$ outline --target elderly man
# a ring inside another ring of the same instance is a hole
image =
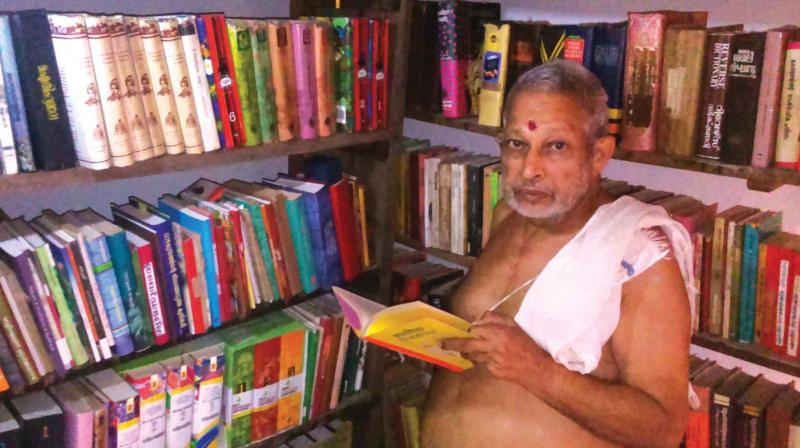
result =
[[[477,366],[460,374],[438,370],[433,378],[423,421],[422,440],[424,447],[676,447],[681,441],[687,413],[688,353],[691,314],[687,288],[692,273],[680,261],[687,251],[685,231],[675,229],[662,211],[627,198],[616,200],[600,188],[600,175],[613,153],[616,141],[606,133],[608,99],[598,79],[578,64],[558,61],[534,68],[520,78],[509,93],[504,112],[504,126],[498,139],[502,152],[504,199],[495,209],[491,239],[453,299],[453,312],[474,324],[471,338],[445,340],[443,348],[460,352]],[[624,276],[622,280],[598,281],[603,274]],[[590,247],[598,257],[580,256]],[[640,219],[641,215],[660,217],[661,221]],[[629,214],[642,229],[625,221]],[[559,297],[563,289],[577,292]]]

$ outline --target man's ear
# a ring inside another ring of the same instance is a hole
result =
[[[611,158],[616,147],[616,141],[615,136],[607,135],[597,139],[593,145],[592,164],[596,173],[601,173]]]

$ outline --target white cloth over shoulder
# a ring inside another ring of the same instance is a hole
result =
[[[670,218],[661,206],[648,205],[626,195],[611,203],[600,206],[578,234],[558,252],[544,268],[527,292],[515,318],[520,327],[558,362],[571,370],[585,374],[598,367],[603,347],[619,324],[622,284],[664,257],[671,247],[683,277],[694,316],[694,300],[695,294],[691,238],[683,226]],[[652,228],[659,228],[669,241],[652,244],[653,239],[642,235],[652,235]],[[636,256],[635,260],[626,259],[632,251]]]

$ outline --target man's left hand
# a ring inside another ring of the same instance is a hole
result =
[[[475,336],[470,338],[451,338],[443,341],[442,348],[459,352],[480,367],[484,367],[493,375],[501,379],[518,382],[537,374],[550,357],[529,335],[524,332],[512,318],[489,311],[473,324],[469,332]]]

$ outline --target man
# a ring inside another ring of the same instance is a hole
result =
[[[616,141],[606,133],[607,97],[597,78],[578,64],[560,61],[536,67],[521,77],[509,93],[504,112],[504,126],[499,138],[504,172],[504,199],[495,210],[489,242],[452,301],[454,313],[473,323],[472,338],[446,340],[443,348],[458,351],[477,365],[461,374],[438,370],[433,377],[423,422],[422,441],[424,447],[674,447],[680,444],[687,414],[688,348],[690,341],[690,302],[675,252],[668,250],[618,288],[618,324],[611,323],[610,338],[599,343],[597,366],[585,374],[568,369],[542,348],[514,319],[527,293],[523,287],[492,312],[488,310],[502,298],[541,273],[562,248],[572,242],[598,209],[615,202],[600,186],[600,175],[612,155]],[[664,234],[652,229],[634,234],[633,240],[647,234],[646,244],[663,244]],[[580,285],[580,274],[569,280]],[[636,253],[654,253],[636,249]]]

